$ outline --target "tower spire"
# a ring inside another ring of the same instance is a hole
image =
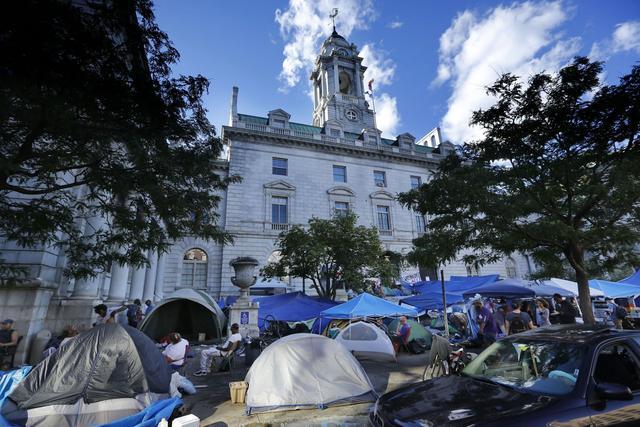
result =
[[[336,32],[335,21],[335,17],[336,17],[338,13],[338,9],[337,8],[333,8],[331,14],[330,13],[330,18],[332,19],[333,29],[334,34]]]

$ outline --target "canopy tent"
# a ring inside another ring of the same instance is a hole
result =
[[[249,386],[246,396],[247,413],[280,410],[324,407],[334,404],[362,402],[375,400],[376,396],[373,386],[363,368],[345,346],[334,340],[320,335],[308,334],[294,334],[278,340],[265,349],[252,365],[245,379]]]
[[[486,284],[472,288],[464,292],[463,297],[468,298],[472,297],[477,294],[478,294],[484,297],[496,297],[517,298],[534,297],[535,293],[525,282],[513,279],[506,279],[495,282]]]
[[[425,341],[428,347],[430,347],[432,340],[432,333],[429,331],[421,324],[415,320],[411,319],[407,319],[407,323],[411,328],[408,343],[416,339],[421,339]],[[394,319],[388,326],[389,331],[397,331],[399,324],[399,319]]]
[[[442,292],[428,292],[405,298],[400,301],[404,304],[407,304],[417,308],[423,311],[439,309],[443,309]],[[462,295],[455,293],[450,293],[446,292],[446,300],[447,304],[454,304],[463,301]]]
[[[577,283],[569,280],[554,278],[552,278],[542,283],[554,285],[565,289],[569,291],[575,295],[578,295],[578,287]],[[590,288],[590,295],[593,297],[601,297],[605,295],[600,289],[594,288]]]
[[[636,285],[640,286],[640,269],[638,269],[634,274],[620,281],[620,283],[624,283],[629,284]]]
[[[383,361],[396,361],[395,352],[391,340],[383,330],[373,324],[365,322],[356,322],[348,325],[336,336],[335,340],[343,345],[357,358],[366,358]]]
[[[194,341],[198,340],[199,333],[204,333],[206,341],[223,336],[223,329],[226,323],[226,317],[214,299],[202,291],[191,289],[180,289],[170,295],[156,306],[144,319],[140,326],[140,330],[156,341],[172,332],[179,332],[184,338]]]
[[[555,294],[559,294],[562,296],[577,296],[577,293],[573,293],[572,291],[556,285],[552,283],[544,282],[531,282],[528,284],[533,291],[537,297],[550,297]]]
[[[300,292],[295,292],[284,294],[265,297],[259,299],[258,320],[258,326],[262,331],[266,328],[268,320],[273,320],[290,322],[305,321],[318,317],[322,311],[337,305],[339,303],[326,299],[308,296]]]
[[[499,280],[499,274],[490,274],[492,275],[472,276],[451,276],[449,281],[454,285],[459,286],[465,286],[469,288],[495,282]]]
[[[289,285],[281,280],[274,278],[266,278],[259,276],[254,285],[252,285],[250,289],[265,288],[282,288],[286,289]]]
[[[10,393],[1,410],[1,415],[10,422],[19,425],[36,425],[43,427],[67,425],[72,426],[84,426],[105,423],[137,413],[157,400],[168,397],[170,390],[170,371],[162,355],[148,337],[136,329],[116,324],[104,324],[91,329],[70,340],[38,365]]]
[[[598,289],[603,292],[606,297],[616,298],[619,297],[634,297],[640,294],[640,286],[638,286],[626,283],[606,281],[607,280],[590,280],[588,285],[592,288]]]
[[[349,301],[331,308],[325,310],[320,313],[320,317],[335,319],[349,319],[373,317],[391,317],[404,315],[414,317],[418,315],[417,310],[397,305],[367,293],[362,293]]]

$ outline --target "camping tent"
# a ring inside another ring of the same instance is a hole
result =
[[[266,411],[324,407],[333,404],[352,402],[372,401],[376,397],[374,389],[364,369],[349,351],[337,341],[320,335],[308,334],[295,334],[280,339],[272,344],[255,360],[245,379],[249,384],[246,399],[247,413]]]
[[[320,316],[325,318],[338,319],[348,319],[372,317],[391,317],[404,315],[413,317],[417,316],[417,311],[412,308],[403,307],[367,293],[363,293],[349,301],[331,308],[325,310],[321,312]]]
[[[188,340],[197,341],[199,333],[205,333],[205,340],[221,337],[226,321],[226,317],[214,299],[202,291],[190,289],[180,289],[170,295],[156,306],[145,318],[139,328],[152,339],[157,341],[171,332],[178,332]]]
[[[442,309],[443,302],[442,300],[442,292],[429,292],[402,299],[401,303],[410,305],[424,311],[438,309]],[[459,294],[455,294],[446,292],[446,298],[447,304],[452,304],[457,303],[463,300],[463,297]]]
[[[11,422],[19,425],[58,426],[85,426],[106,423],[138,412],[159,399],[168,397],[170,389],[170,373],[164,358],[149,338],[136,329],[116,324],[104,324],[96,327],[77,336],[63,345],[54,353],[35,367],[9,395],[2,408],[1,415]]]
[[[634,274],[620,281],[620,283],[624,283],[629,284],[636,285],[640,286],[640,269],[638,269]]]
[[[484,297],[496,297],[517,298],[534,297],[535,293],[525,282],[513,279],[505,279],[471,288],[464,292],[463,296],[466,298],[472,297],[477,294],[478,294]]]
[[[389,337],[378,327],[370,323],[364,322],[356,322],[348,325],[336,336],[335,340],[345,346],[354,356],[384,361],[396,361],[393,345]]]
[[[423,325],[416,321],[412,319],[408,319],[407,323],[411,328],[409,339],[409,343],[415,339],[423,339],[426,343],[429,348],[432,341],[432,333],[426,329]],[[389,331],[394,331],[398,330],[399,319],[394,319],[388,326]]]
[[[614,282],[603,280],[589,280],[589,286],[592,288],[598,289],[603,292],[605,296],[613,298],[622,297],[634,297],[640,294],[640,286],[636,286],[631,284],[618,282]]]
[[[258,320],[258,325],[261,330],[265,328],[268,320],[274,320],[290,322],[307,321],[318,317],[322,311],[338,304],[330,300],[308,296],[300,292],[294,292],[285,294],[263,297],[259,299]]]

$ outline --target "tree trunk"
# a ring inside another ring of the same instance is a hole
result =
[[[572,243],[565,252],[569,262],[576,272],[576,277],[578,285],[579,297],[579,305],[582,312],[583,320],[584,324],[591,325],[595,325],[595,318],[593,312],[590,293],[589,282],[588,284],[589,277],[584,265],[584,250],[579,244]]]

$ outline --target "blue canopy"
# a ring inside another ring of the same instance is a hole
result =
[[[468,286],[473,287],[490,283],[495,282],[499,280],[499,274],[490,274],[492,275],[472,276],[451,276],[450,281],[460,285],[464,284]]]
[[[614,282],[603,280],[589,280],[589,286],[601,290],[605,295],[605,296],[614,298],[619,297],[630,297],[640,295],[640,286],[633,285],[628,283]]]
[[[428,310],[441,309],[443,308],[442,293],[434,292],[425,292],[425,293],[402,299],[402,303],[410,305],[425,311]],[[463,297],[459,294],[446,293],[447,304],[452,304],[463,301]]]
[[[638,269],[634,274],[620,281],[620,283],[624,283],[629,284],[636,285],[640,286],[640,269]]]
[[[311,297],[301,292],[293,292],[284,294],[262,297],[254,300],[259,302],[258,317],[258,325],[260,329],[264,329],[266,320],[274,319],[274,320],[291,322],[298,321],[305,321],[319,316],[322,311],[337,305],[339,303],[329,300],[316,297]]]
[[[472,297],[476,294],[479,294],[484,297],[495,297],[518,298],[533,297],[537,294],[526,283],[518,280],[510,279],[506,279],[495,282],[475,287],[464,292],[463,296],[466,298],[468,297]]]
[[[336,319],[348,319],[370,317],[388,317],[405,315],[414,317],[417,316],[417,311],[411,308],[403,307],[367,293],[363,293],[347,302],[325,310],[321,313],[321,317]]]

